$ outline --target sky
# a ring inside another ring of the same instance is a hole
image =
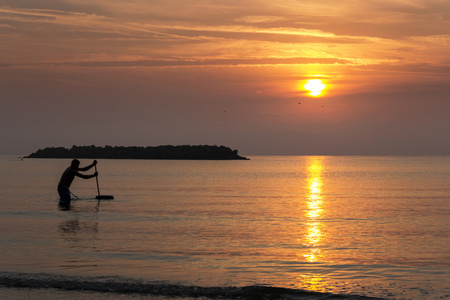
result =
[[[193,1],[177,0],[0,0],[0,154],[27,155],[41,148],[91,145],[104,146],[223,145],[237,150],[243,155],[450,155],[450,0],[290,0],[280,1],[258,0],[197,0]],[[319,79],[325,88],[319,96],[310,96],[304,86],[310,79]]]

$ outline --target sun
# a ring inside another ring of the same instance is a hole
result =
[[[304,86],[304,90],[305,89],[310,92],[308,93],[310,96],[317,97],[321,96],[323,91],[326,87],[326,86],[321,79],[309,79]]]

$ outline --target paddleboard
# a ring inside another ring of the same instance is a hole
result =
[[[114,199],[114,196],[110,195],[98,195],[94,198],[101,200],[110,200]]]

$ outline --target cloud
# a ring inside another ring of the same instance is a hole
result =
[[[266,24],[267,23],[271,23],[288,20],[288,18],[282,16],[266,15],[251,15],[249,16],[245,16],[236,18],[235,21],[238,23],[243,22],[241,23],[246,23],[255,24],[262,23]]]
[[[412,36],[407,39],[416,44],[420,44],[424,46],[445,47],[450,47],[450,34],[445,34],[447,35],[433,35],[422,37],[424,36]]]
[[[16,64],[0,63],[0,67],[29,66],[67,66],[90,67],[172,67],[176,66],[180,67],[185,66],[252,66],[275,65],[287,65],[310,64],[347,64],[351,61],[341,59],[323,58],[309,58],[296,57],[292,58],[274,58],[224,59],[204,59],[180,60],[173,59],[153,60],[112,61],[95,61],[79,62],[57,63]]]

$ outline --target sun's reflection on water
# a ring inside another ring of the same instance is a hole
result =
[[[307,227],[304,245],[308,248],[308,252],[304,253],[303,255],[308,262],[318,262],[322,257],[321,251],[319,247],[320,243],[323,238],[323,225],[321,221],[323,210],[323,195],[322,189],[323,181],[322,176],[323,162],[323,158],[319,157],[312,157],[308,162],[308,175],[307,179],[308,185],[308,192],[306,196],[306,208],[305,214],[307,218]]]
[[[318,292],[326,292],[327,290],[327,284],[323,277],[318,275],[310,274],[305,274],[300,277],[302,283],[301,288],[302,288]]]
[[[307,191],[305,197],[305,206],[304,215],[306,218],[306,226],[302,244],[303,243],[304,249],[301,255],[303,259],[310,263],[319,263],[324,261],[325,259],[321,249],[325,235],[324,224],[322,220],[324,209],[323,186],[323,177],[324,157],[310,157],[307,162],[307,172],[306,183]],[[300,275],[298,284],[299,288],[320,292],[325,292],[327,289],[327,280],[320,274],[307,272]]]

